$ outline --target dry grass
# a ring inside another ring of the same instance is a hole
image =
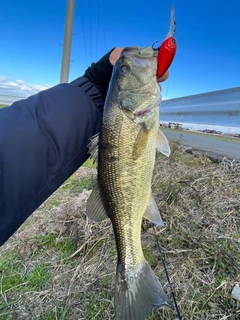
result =
[[[113,301],[116,263],[116,252],[113,233],[109,220],[98,224],[88,220],[84,215],[85,205],[90,192],[82,188],[91,188],[95,169],[81,169],[70,179],[37,210],[20,229],[0,250],[0,320],[16,319],[21,320],[40,319],[44,320],[61,319],[73,320],[82,319],[114,319]],[[171,144],[172,153],[169,160],[161,155],[157,156],[153,182],[153,192],[165,223],[164,229],[157,226],[156,230],[168,271],[183,319],[228,319],[232,320],[240,319],[240,302],[231,298],[232,287],[240,281],[240,162],[225,160],[218,164],[214,163],[201,153],[195,153],[180,144]],[[145,256],[160,279],[166,291],[170,294],[151,225],[145,220],[143,226],[142,240]],[[147,319],[177,319],[176,312],[166,308],[162,308],[151,313]]]

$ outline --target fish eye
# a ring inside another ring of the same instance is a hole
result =
[[[121,64],[119,68],[121,73],[123,74],[127,74],[129,72],[130,68],[127,64],[122,64],[122,66]]]

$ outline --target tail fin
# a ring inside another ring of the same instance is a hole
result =
[[[152,306],[161,306],[165,305],[172,308],[172,305],[168,298],[164,292],[162,286],[159,281],[157,277],[152,270],[146,260],[144,263],[136,268],[130,270],[126,270],[123,265],[118,265],[117,270],[116,278],[115,297],[115,320],[144,320],[151,311]]]

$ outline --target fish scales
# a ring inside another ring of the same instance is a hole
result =
[[[156,79],[156,57],[152,48],[147,48],[127,48],[123,50],[120,58],[115,65],[104,109],[102,128],[98,138],[93,138],[89,148],[96,151],[95,144],[98,143],[98,174],[97,183],[88,201],[87,208],[87,215],[91,218],[99,221],[109,216],[111,220],[115,236],[118,255],[118,262],[116,275],[115,298],[115,318],[121,320],[144,320],[153,306],[171,305],[158,279],[151,269],[144,257],[141,244],[141,225],[143,216],[158,224],[163,223],[151,193],[151,184],[157,143],[159,150],[168,150],[167,140],[159,131],[159,113],[160,89]]]
[[[133,156],[131,150],[133,150],[140,130],[142,130],[142,126],[138,126],[122,112],[119,108],[115,108],[116,115],[109,117],[103,125],[99,140],[99,158],[98,162],[99,168],[99,186],[102,196],[103,202],[108,207],[107,213],[112,221],[115,234],[118,238],[116,242],[119,254],[119,263],[129,266],[141,263],[144,259],[141,246],[141,221],[149,201],[149,193],[151,186],[152,173],[154,164],[156,144],[156,131],[157,125],[147,133],[149,142],[142,155],[137,160],[133,160]],[[108,123],[112,123],[110,131]]]

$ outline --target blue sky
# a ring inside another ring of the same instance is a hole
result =
[[[221,1],[217,0],[204,1],[174,0],[177,25],[176,37],[178,47],[175,59],[170,69],[170,77],[163,85],[163,97],[173,98],[240,86],[240,46],[239,23],[240,0]],[[63,0],[14,0],[8,1],[1,2],[0,21],[0,75],[1,79],[21,80],[29,84],[42,85],[54,85],[59,83],[65,18],[67,1]],[[172,1],[165,0],[137,1],[122,0],[118,2],[106,0],[76,0],[71,60],[70,81],[81,75],[90,63],[97,60],[110,49],[116,46],[146,46],[151,45],[156,41],[163,42],[169,28],[170,12]]]

